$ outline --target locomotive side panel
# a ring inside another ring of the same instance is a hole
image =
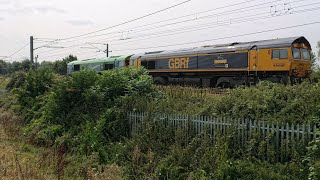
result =
[[[215,72],[219,71],[232,70],[247,71],[249,66],[249,56],[247,51],[245,52],[222,53],[214,54],[200,54],[196,56],[174,56],[170,57],[146,58],[136,59],[132,64],[140,64],[151,72],[196,72],[211,72],[209,71]],[[135,63],[140,60],[142,62]]]
[[[289,72],[290,68],[290,56],[289,51],[290,53],[290,48],[288,47],[285,47],[281,48],[277,48],[259,49],[258,52],[258,59],[256,65],[256,70],[259,71],[283,71]]]
[[[199,70],[204,69],[219,69],[223,70],[224,69],[243,68],[248,68],[249,61],[248,52],[243,52],[241,53],[224,53],[209,55],[199,55],[198,60],[198,68]]]

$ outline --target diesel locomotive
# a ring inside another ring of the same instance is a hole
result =
[[[223,44],[206,46],[175,50],[150,52],[139,54],[120,56],[113,56],[109,58],[94,59],[78,61],[74,61],[68,64],[68,73],[83,70],[91,70],[102,71],[117,68],[130,66],[146,68],[149,74],[153,76],[155,82],[160,84],[175,83],[186,83],[199,84],[206,87],[232,87],[240,85],[253,85],[262,80],[268,80],[274,82],[287,84],[290,82],[294,83],[310,77],[311,71],[311,46],[307,39],[303,36],[299,37],[282,38],[247,42],[236,42],[228,44]]]

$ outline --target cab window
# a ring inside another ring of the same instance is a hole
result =
[[[76,71],[80,71],[80,65],[74,65],[73,70]]]
[[[302,55],[304,60],[310,60],[311,59],[310,52],[308,49],[302,49]]]
[[[115,67],[118,68],[124,67],[124,61],[115,61]]]
[[[272,59],[288,59],[288,50],[286,49],[276,49],[272,50]]]
[[[151,70],[155,69],[156,64],[155,61],[142,61],[141,64],[141,66],[145,67],[146,69]]]
[[[105,64],[104,66],[104,70],[110,70],[114,68],[114,64]]]
[[[292,50],[293,58],[296,59],[301,59],[300,49],[298,48],[293,48]]]

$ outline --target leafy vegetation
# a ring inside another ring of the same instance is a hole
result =
[[[317,45],[318,50],[317,55],[314,53],[311,54],[312,56],[311,55],[312,59],[312,67],[313,73],[311,74],[311,78],[318,80],[320,79],[320,60],[319,62],[320,54],[320,40]]]
[[[67,73],[67,64],[70,62],[77,60],[77,57],[73,55],[69,55],[61,60],[59,60],[52,62],[48,61],[44,61],[39,65],[42,67],[48,68],[53,70],[52,71],[58,74],[62,75],[66,75]]]
[[[19,72],[26,72],[36,67],[43,67],[49,69],[58,74],[63,75],[67,74],[67,65],[69,62],[77,60],[77,57],[73,55],[69,55],[61,60],[58,60],[53,62],[47,61],[43,61],[40,65],[39,63],[32,65],[31,61],[29,59],[25,59],[20,62],[16,61],[10,62],[5,61],[0,59],[0,75],[5,75],[14,73]]]
[[[154,111],[168,113],[174,113],[194,115],[215,116],[224,116],[236,118],[248,118],[254,120],[259,120],[288,123],[303,123],[307,122],[317,124],[319,123],[320,91],[320,83],[311,84],[307,82],[300,84],[287,86],[268,82],[262,82],[255,87],[243,87],[225,91],[224,94],[215,94],[206,89],[189,88],[179,87],[161,87],[162,97],[161,97],[147,101],[144,99],[139,99],[132,102],[135,109],[141,112],[146,111]]]
[[[30,60],[26,59],[25,59],[20,62],[15,61],[11,63],[9,62],[3,61],[5,60],[0,60],[0,75],[3,75],[13,73],[19,71],[27,71],[31,69],[32,68],[32,64]]]
[[[151,121],[147,121],[142,131],[134,136],[130,134],[126,115],[127,111],[136,111],[154,113],[161,112],[197,115],[226,116],[237,118],[247,118],[268,121],[297,123],[308,122],[318,125],[320,114],[320,83],[312,84],[305,82],[301,84],[286,86],[267,82],[263,82],[255,87],[241,87],[220,92],[215,90],[175,86],[154,86],[151,78],[144,69],[123,68],[104,72],[100,75],[92,71],[82,71],[69,76],[61,76],[48,67],[42,67],[37,70],[26,73],[22,71],[13,74],[11,80],[3,83],[2,88],[6,85],[9,95],[0,98],[1,113],[0,120],[0,125],[8,136],[22,139],[25,143],[24,148],[31,152],[43,152],[45,165],[51,167],[55,172],[49,172],[50,177],[78,178],[107,178],[110,173],[119,178],[136,179],[285,179],[318,179],[320,166],[319,159],[320,155],[318,138],[310,143],[308,148],[299,146],[297,151],[292,152],[281,161],[277,161],[274,157],[274,149],[268,150],[268,160],[264,156],[266,146],[266,140],[254,136],[245,147],[241,148],[234,146],[234,137],[230,134],[219,138],[217,142],[212,142],[211,137],[204,135],[198,136],[191,134],[188,141],[184,141],[183,132],[164,127]],[[45,156],[46,152],[38,149],[49,149],[52,154]],[[48,158],[54,159],[50,165]]]

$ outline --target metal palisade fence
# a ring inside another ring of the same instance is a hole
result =
[[[142,133],[146,127],[146,123],[149,122],[154,123],[155,126],[161,126],[166,128],[170,128],[174,130],[182,130],[184,133],[185,140],[188,141],[190,137],[201,136],[208,135],[213,141],[222,136],[232,136],[234,145],[234,147],[241,147],[246,146],[253,140],[257,141],[258,140],[264,141],[265,154],[261,154],[262,158],[266,159],[270,159],[268,151],[273,150],[275,158],[278,160],[282,160],[294,153],[293,151],[305,148],[309,142],[318,137],[318,129],[315,125],[305,124],[292,124],[274,123],[262,121],[254,121],[246,119],[236,119],[219,117],[197,116],[192,116],[176,114],[153,114],[133,112],[127,113],[130,127],[130,132],[132,135]]]

